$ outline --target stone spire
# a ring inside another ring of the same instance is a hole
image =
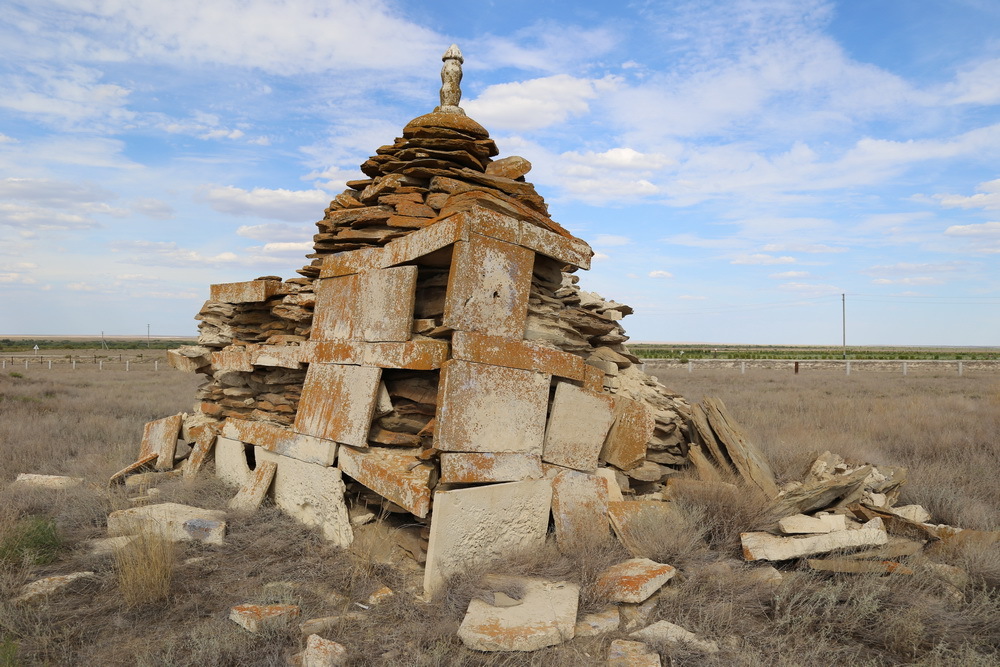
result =
[[[462,66],[464,59],[461,52],[456,44],[452,44],[442,56],[443,64],[441,72],[442,86],[440,92],[440,106],[435,109],[435,113],[452,113],[466,115],[459,105],[461,96],[460,83],[462,79]]]

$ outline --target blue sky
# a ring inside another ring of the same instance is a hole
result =
[[[990,0],[874,0],[843,2],[784,0],[607,3],[510,1],[468,3],[319,0],[0,0],[0,334],[137,334],[192,335],[209,285],[277,274],[288,279],[304,264],[315,222],[365,158],[400,134],[404,123],[436,106],[442,52],[455,41],[466,55],[463,108],[490,131],[503,156],[520,154],[535,165],[528,177],[547,201],[553,218],[590,243],[598,254],[580,284],[637,309],[624,323],[633,340],[793,344],[840,344],[842,294],[846,294],[848,345],[999,345],[1000,336],[1000,4]]]

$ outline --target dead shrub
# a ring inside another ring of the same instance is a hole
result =
[[[114,551],[114,570],[117,576],[119,592],[126,607],[132,608],[163,600],[169,596],[174,573],[175,557],[174,545],[159,534],[148,530],[139,530],[128,543]]]

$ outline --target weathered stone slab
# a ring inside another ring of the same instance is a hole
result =
[[[219,351],[211,353],[211,363],[214,373],[227,371],[240,372],[253,372],[254,369],[252,361],[252,357],[246,346],[231,346]]]
[[[539,479],[436,492],[434,496],[434,511],[431,524],[424,582],[425,595],[432,598],[439,593],[446,578],[475,566],[490,563],[523,550],[540,548],[544,545],[550,511],[552,491],[549,479]]]
[[[300,609],[297,605],[283,604],[262,605],[252,604],[241,604],[231,608],[229,618],[251,633],[259,633],[279,629],[289,626],[300,614]]]
[[[442,372],[436,416],[435,447],[442,451],[457,452],[518,452],[541,455],[548,402],[550,375],[524,370],[453,360],[445,364]]]
[[[83,483],[84,479],[75,477],[52,475],[47,475],[27,473],[19,473],[15,479],[11,484],[11,488],[33,488],[56,489],[63,489],[76,487]]]
[[[620,615],[618,606],[611,606],[603,611],[585,615],[578,620],[575,627],[575,637],[589,637],[618,631],[620,623]]]
[[[352,320],[357,303],[356,296],[359,289],[359,279],[357,274],[320,280],[315,288],[316,300],[310,336],[312,341],[347,340],[352,339]]]
[[[517,603],[510,606],[494,606],[479,598],[472,598],[457,635],[467,647],[481,651],[532,651],[564,642],[574,637],[579,595],[579,586],[568,582],[552,582],[539,579],[520,577],[491,577],[500,588],[507,588],[511,584],[521,586],[524,594]]]
[[[367,435],[370,428],[382,370],[376,367],[312,363],[307,373],[294,425],[295,431],[325,439],[360,447],[367,447]]]
[[[433,471],[433,466],[411,455],[404,454],[391,449],[372,447],[364,451],[343,447],[340,451],[338,466],[341,471],[373,491],[419,517],[424,518],[429,511],[431,499],[430,478]]]
[[[130,475],[144,468],[153,465],[158,459],[160,455],[156,452],[152,452],[140,456],[137,460],[129,465],[113,474],[109,479],[108,485],[110,486],[116,483],[121,482]]]
[[[833,522],[827,521],[817,517],[813,517],[802,514],[796,514],[779,519],[778,526],[781,532],[786,535],[803,534],[822,534],[831,532],[836,529]],[[846,530],[846,523],[838,529]],[[841,514],[842,522],[844,518]]]
[[[172,350],[167,350],[167,361],[174,368],[181,371],[192,373],[211,364],[211,348],[191,346],[185,346],[178,349]]]
[[[525,247],[543,255],[580,268],[589,269],[593,251],[588,244],[581,239],[544,229],[481,205],[477,205],[470,210],[461,212],[451,216],[448,220],[457,220],[464,230],[461,238],[468,238],[473,234],[478,234]],[[553,221],[548,219],[548,223],[560,229]]]
[[[199,426],[191,429],[191,435],[195,442],[194,446],[183,467],[183,474],[185,478],[192,478],[199,472],[214,447],[220,426],[216,423],[209,426]]]
[[[658,652],[641,642],[618,639],[611,642],[608,655],[608,667],[661,667],[662,663]]]
[[[157,470],[169,470],[173,468],[174,460],[174,453],[178,436],[180,432],[183,419],[183,414],[179,414],[145,423],[140,452],[140,458],[153,453],[157,454],[155,466]]]
[[[506,482],[540,478],[543,476],[540,456],[536,454],[529,454],[518,452],[473,452],[471,453],[442,453],[440,457],[441,469],[441,482],[458,484]]]
[[[349,275],[382,268],[389,265],[384,263],[388,258],[388,253],[381,248],[363,248],[355,250],[340,252],[324,257],[319,278],[324,279]]]
[[[829,507],[840,499],[851,494],[859,489],[872,470],[871,466],[865,466],[848,474],[838,475],[828,480],[812,482],[786,493],[779,499],[782,507],[788,508],[789,513],[799,512],[807,513]]]
[[[301,369],[303,349],[300,345],[247,345],[252,366],[276,367],[294,369]]]
[[[721,399],[708,397],[703,402],[709,423],[742,478],[749,484],[757,487],[769,498],[778,497],[778,488],[768,462],[761,451],[749,440],[735,421],[729,414]]]
[[[344,497],[345,487],[339,469],[301,461],[266,451],[258,447],[255,452],[257,462],[272,462],[278,464],[272,485],[272,491],[275,503],[280,509],[307,526],[318,526],[326,539],[342,547],[350,546],[353,540],[353,533]]]
[[[858,530],[846,530],[805,537],[781,537],[762,532],[742,533],[741,538],[744,558],[749,561],[761,560],[776,561],[787,560],[824,553],[836,550],[875,546],[887,544],[888,536],[880,519],[874,519]]]
[[[367,271],[351,275],[321,280],[316,290],[316,307],[311,336],[311,340],[347,340],[377,342],[401,342],[410,340],[417,273],[417,266],[401,266]]]
[[[584,364],[584,372],[583,389],[596,393],[602,393],[604,386],[604,382],[606,375],[604,371],[591,365]]]
[[[223,436],[246,443],[256,445],[268,451],[304,461],[326,466],[333,465],[337,451],[337,443],[332,440],[295,432],[287,428],[272,423],[232,418],[228,418],[223,425]]]
[[[626,470],[640,465],[644,459],[647,444],[652,437],[655,426],[655,419],[647,405],[620,395],[615,397],[615,419],[600,453],[600,459],[622,470]]]
[[[247,446],[241,440],[218,436],[214,450],[215,473],[218,477],[231,486],[239,488],[247,484],[251,478],[252,472],[249,466],[246,450]]]
[[[596,586],[607,600],[614,602],[641,603],[660,589],[676,573],[676,569],[669,565],[655,562],[647,558],[634,558],[608,568],[598,578]]]
[[[225,512],[216,510],[210,510],[174,503],[163,503],[116,511],[110,514],[107,523],[109,536],[130,535],[144,530],[157,535],[170,542],[185,541],[198,541],[210,544],[223,544],[226,529]]]
[[[666,621],[660,621],[641,630],[631,633],[629,636],[645,642],[653,642],[663,644],[683,644],[691,648],[707,653],[717,653],[720,649],[715,641],[701,639],[695,634],[682,627]]]
[[[590,546],[608,543],[610,535],[608,520],[608,501],[607,480],[602,477],[565,469],[552,479],[552,512],[557,543],[561,551],[568,553]]]
[[[517,340],[468,331],[459,331],[454,333],[452,340],[452,358],[506,367],[537,371],[559,377],[563,377],[579,381],[584,377],[584,362],[579,356],[528,341]]]
[[[256,511],[261,505],[273,480],[277,467],[277,463],[264,461],[257,464],[248,481],[239,491],[235,497],[228,502],[228,507],[235,512],[250,513]]]
[[[598,465],[598,458],[615,417],[614,411],[615,401],[610,396],[591,392],[566,382],[561,382],[557,385],[545,433],[542,459],[547,462],[584,471],[594,471]]]
[[[534,254],[525,248],[473,234],[468,241],[456,243],[451,264],[444,308],[443,325],[458,331],[472,331],[510,338],[523,339]]]
[[[307,638],[305,650],[300,655],[300,667],[341,667],[348,664],[348,652],[345,646],[334,641],[323,638],[316,634],[312,634]]]
[[[280,281],[270,280],[256,280],[244,282],[216,284],[210,286],[210,300],[226,303],[252,303],[265,301],[279,292],[281,285]]]
[[[603,478],[607,481],[608,499],[609,502],[620,502],[624,501],[624,497],[622,493],[621,488],[612,469],[608,468],[598,468],[593,474]]]
[[[97,579],[97,574],[92,571],[84,571],[63,575],[49,576],[24,585],[20,590],[18,595],[10,601],[14,604],[29,604],[43,600],[67,588],[76,582]]]
[[[439,368],[448,359],[449,345],[447,341],[437,340],[418,340],[402,343],[378,343],[327,341],[309,341],[303,344],[302,360],[309,363],[363,364],[365,366],[418,370],[431,370]]]

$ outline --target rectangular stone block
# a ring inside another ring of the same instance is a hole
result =
[[[880,519],[874,519],[864,525],[861,529],[838,531],[804,537],[782,537],[761,532],[741,533],[741,540],[744,558],[749,561],[762,560],[774,561],[789,560],[844,549],[854,549],[888,544],[888,536]]]
[[[158,454],[155,465],[157,470],[169,470],[173,468],[176,443],[179,436],[183,420],[183,415],[179,414],[145,423],[140,450],[140,459],[152,453]]]
[[[593,545],[606,544],[610,536],[610,526],[608,520],[608,493],[607,482],[603,477],[567,470],[556,475],[552,481],[552,512],[557,543],[560,550],[566,554]]]
[[[246,347],[240,346],[231,346],[219,351],[213,352],[211,356],[213,371],[226,371],[253,372],[252,358]]]
[[[228,504],[229,509],[237,512],[250,513],[256,511],[262,503],[273,480],[277,467],[277,463],[264,461],[258,463],[246,483],[240,489],[237,494]]]
[[[334,364],[311,363],[307,372],[294,425],[296,432],[365,448],[376,402],[382,369],[375,367]]]
[[[266,450],[288,457],[325,466],[333,465],[337,451],[337,443],[330,440],[295,432],[285,427],[267,422],[228,418],[223,427],[222,435],[242,442],[259,446]]]
[[[541,478],[543,474],[540,456],[517,452],[484,452],[482,453],[442,453],[440,457],[441,471],[441,482],[458,484],[506,482]]]
[[[609,395],[591,392],[566,382],[558,382],[552,403],[544,440],[543,461],[583,471],[594,471],[598,466],[598,458],[614,419],[614,399]]]
[[[304,348],[299,345],[248,345],[247,348],[250,355],[251,364],[255,366],[276,367],[294,369],[301,369],[303,352]]]
[[[383,368],[394,368],[414,370],[431,370],[439,368],[448,359],[449,347],[448,341],[438,340],[414,340],[416,341],[375,343],[330,341],[308,341],[303,344],[303,361],[310,363],[337,363],[341,364],[358,363],[368,366]]]
[[[262,302],[280,292],[281,282],[272,280],[256,280],[244,282],[216,284],[210,286],[210,300],[233,304]]]
[[[223,544],[226,529],[225,512],[216,510],[209,510],[173,503],[162,503],[112,512],[108,517],[107,523],[109,536],[117,536],[135,534],[141,531],[147,531],[159,535],[164,539],[171,542],[184,541],[199,541],[211,544]]]
[[[555,376],[579,381],[583,380],[585,363],[581,357],[536,343],[465,331],[456,331],[452,339],[452,358],[475,362],[528,370],[535,370]]]
[[[439,594],[446,579],[471,567],[488,564],[524,550],[540,549],[544,545],[550,511],[552,491],[549,479],[539,479],[436,492],[434,496],[434,511],[432,516],[424,582],[425,596],[432,598]]]
[[[458,331],[473,331],[522,340],[525,330],[528,297],[535,253],[525,248],[478,235],[471,235],[468,241],[456,243],[449,274],[442,325]]]
[[[463,237],[466,232],[459,220],[450,219],[441,221],[397,239],[392,240],[384,246],[385,260],[390,266],[415,261],[451,245]]]
[[[336,253],[325,257],[321,266],[320,279],[324,279],[349,275],[385,267],[384,261],[388,254],[382,248],[362,248],[356,250]]]
[[[605,372],[601,369],[585,363],[584,368],[584,375],[583,388],[589,391],[597,393],[603,392],[605,376]]]
[[[655,418],[646,405],[632,399],[619,395],[615,399],[615,421],[610,430],[600,454],[600,459],[622,470],[627,470],[641,465],[645,456],[646,446],[652,437],[655,426]]]
[[[327,467],[282,456],[256,447],[255,452],[256,462],[273,462],[277,467],[272,485],[272,492],[275,504],[283,511],[305,525],[319,527],[325,539],[345,548],[353,542],[353,532],[344,498],[345,489],[340,469],[333,467]]]
[[[429,512],[431,500],[430,478],[433,471],[433,466],[418,459],[414,456],[383,448],[373,447],[364,451],[360,451],[345,447],[340,450],[338,466],[343,472],[363,485],[422,519]]]
[[[456,360],[446,362],[442,371],[436,417],[435,447],[446,452],[519,452],[538,455],[542,452],[550,379],[548,374]]]
[[[319,280],[315,287],[316,300],[310,336],[310,340],[350,340],[352,336],[352,321],[355,316],[356,300],[359,281],[358,274]]]
[[[400,342],[409,340],[411,335],[417,273],[417,266],[401,266],[361,272],[357,274],[321,280],[317,289],[317,301],[311,336],[312,340],[349,340],[375,342]]]
[[[460,213],[452,217],[459,219],[464,228],[463,239],[475,233],[525,247],[546,256],[580,268],[589,269],[593,252],[589,245],[580,239],[564,236],[484,207],[477,207],[472,210]]]

